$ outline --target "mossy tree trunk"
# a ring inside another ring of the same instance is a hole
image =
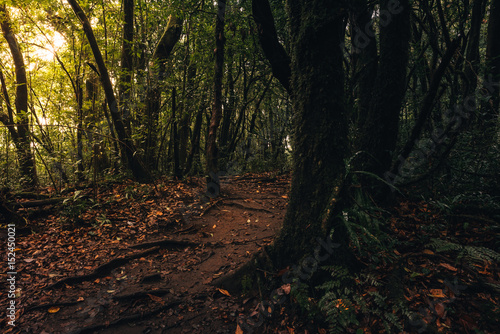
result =
[[[289,17],[292,48],[291,57],[291,94],[294,117],[293,124],[293,176],[289,203],[281,233],[270,252],[275,264],[280,267],[295,263],[318,246],[318,237],[324,237],[331,226],[327,226],[329,215],[328,210],[340,188],[340,182],[344,174],[344,159],[348,149],[347,132],[347,118],[344,102],[344,77],[340,44],[344,37],[344,31],[341,1],[321,0],[311,2],[303,0],[289,0],[287,9]],[[346,246],[346,235],[338,227],[334,235],[334,240]]]

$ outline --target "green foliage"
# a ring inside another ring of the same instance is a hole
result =
[[[316,301],[313,297],[311,297],[309,284],[304,283],[299,281],[295,281],[291,286],[291,295],[294,300],[298,306],[301,312],[306,315],[311,319],[320,314],[320,310]]]
[[[251,291],[253,287],[253,281],[251,277],[247,275],[245,275],[241,281],[242,287],[242,294],[244,295]]]
[[[95,218],[95,223],[92,225],[96,228],[102,227],[103,225],[107,224],[111,224],[112,222],[107,218],[105,214],[100,214],[99,216]]]
[[[349,236],[350,242],[361,256],[372,256],[372,260],[376,258],[376,254],[382,252],[387,252],[391,250],[394,244],[395,240],[391,238],[387,232],[387,228],[384,227],[385,221],[384,215],[388,213],[374,204],[359,187],[353,190],[352,195],[354,204],[342,212],[341,218],[345,226]]]
[[[324,296],[320,299],[319,303],[321,310],[325,313],[327,322],[330,328],[330,333],[345,333],[348,328],[350,329],[354,328],[360,324],[360,319],[375,316],[381,320],[387,333],[403,332],[403,323],[411,314],[407,306],[400,302],[395,304],[390,302],[387,296],[383,296],[379,291],[380,284],[374,276],[365,274],[361,274],[351,278],[347,269],[336,266],[331,266],[323,268],[331,273],[331,279],[327,282],[318,288],[324,292]]]
[[[462,260],[471,261],[477,263],[482,264],[485,262],[483,261],[500,263],[500,253],[488,248],[484,247],[469,245],[462,245],[455,243],[446,240],[433,238],[427,246],[434,249],[437,252],[453,252],[457,253],[457,261]]]
[[[80,214],[82,214],[94,205],[93,201],[87,198],[83,195],[81,191],[75,191],[72,197],[68,198],[63,201],[63,205],[60,211],[62,219],[62,222],[73,224],[77,224],[83,221]]]

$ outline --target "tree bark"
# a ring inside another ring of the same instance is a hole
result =
[[[178,179],[182,178],[182,171],[180,167],[179,150],[179,137],[178,133],[176,109],[177,108],[176,103],[176,89],[175,86],[172,90],[172,117],[173,121],[172,128],[172,135],[171,139],[173,143],[174,165],[174,176]]]
[[[224,31],[226,4],[226,0],[218,0],[217,5],[217,11],[215,31],[216,48],[215,53],[214,95],[212,112],[207,140],[206,160],[207,182],[207,195],[211,197],[215,197],[219,195],[220,189],[218,174],[218,150],[216,141],[218,128],[221,120],[222,112],[222,85],[224,65],[224,50],[225,40]]]
[[[344,102],[343,60],[340,45],[344,37],[341,1],[325,0],[312,1],[298,0],[290,0],[287,7],[289,20],[292,50],[291,57],[291,96],[294,116],[293,125],[293,174],[290,198],[282,230],[270,253],[276,265],[280,268],[299,260],[318,245],[317,237],[322,237],[335,226],[334,238],[344,245],[343,250],[347,251],[346,236],[340,225],[328,225],[327,212],[340,186],[340,181],[344,174],[344,158],[348,149],[347,134],[347,118]],[[338,252],[335,261],[344,262],[345,258]]]
[[[146,170],[144,165],[138,155],[134,144],[125,129],[122,117],[118,109],[117,103],[108,71],[99,48],[90,23],[86,15],[76,0],[68,0],[68,2],[79,19],[82,23],[84,31],[93,53],[99,71],[101,83],[103,87],[113,123],[119,142],[122,155],[127,158],[128,166],[136,180],[140,182],[148,182],[152,181],[152,175]]]
[[[197,169],[195,169],[193,164],[195,157],[200,151],[200,142],[202,125],[203,121],[203,117],[205,110],[206,106],[204,101],[206,96],[203,93],[201,99],[198,112],[196,116],[194,127],[191,139],[191,149],[187,158],[185,169],[185,174],[193,175],[197,173]]]
[[[221,165],[227,163],[227,160],[231,153],[229,149],[229,144],[230,127],[234,117],[235,109],[235,81],[233,75],[233,57],[232,50],[228,47],[227,53],[228,57],[227,66],[227,88],[226,92],[227,98],[227,103],[224,104],[224,109],[222,118],[222,122],[220,132],[220,155]]]
[[[358,104],[357,124],[359,128],[363,128],[364,123],[368,116],[372,100],[372,93],[377,73],[378,60],[377,57],[377,44],[375,34],[372,35],[373,27],[371,27],[372,21],[373,8],[369,7],[365,0],[357,7],[356,7],[351,19],[352,25],[351,41],[353,49],[353,57],[355,57],[355,64],[357,72],[359,76],[356,93],[359,99]]]
[[[252,10],[254,19],[257,25],[259,40],[261,46],[266,57],[270,62],[273,74],[288,92],[290,93],[290,80],[291,76],[290,59],[282,44],[279,42],[270,5],[268,0],[252,0]]]
[[[403,162],[408,158],[421,134],[425,124],[431,115],[441,82],[443,76],[460,44],[461,38],[458,38],[452,42],[441,60],[440,64],[434,74],[433,73],[429,89],[423,100],[418,117],[410,135],[410,136],[402,150],[395,164],[391,169],[391,173],[385,174],[384,176],[386,180],[392,182],[399,171],[400,165]]]
[[[490,12],[487,35],[486,63],[486,78],[492,85],[486,88],[491,95],[489,111],[487,118],[495,128],[495,121],[498,122],[498,117],[500,113],[499,106],[500,108],[500,88],[499,84],[500,80],[500,42],[499,44],[500,36],[500,0],[492,0],[490,8]]]
[[[477,87],[478,80],[477,80],[479,72],[478,71],[480,63],[480,57],[479,44],[481,32],[481,27],[484,16],[486,0],[474,0],[471,17],[470,29],[468,35],[466,50],[466,60],[464,64],[465,68],[464,70],[466,79],[467,81],[464,87],[464,97],[468,97],[474,92]]]
[[[152,59],[155,67],[153,70],[153,78],[147,93],[146,109],[144,115],[144,123],[147,127],[145,142],[146,161],[150,167],[156,166],[155,157],[157,156],[158,128],[158,121],[161,103],[161,84],[165,78],[165,64],[170,56],[175,45],[181,36],[183,21],[174,15],[170,15],[166,28],[153,54]]]
[[[380,58],[375,86],[372,91],[372,99],[370,109],[361,132],[361,143],[358,147],[366,153],[361,156],[361,169],[382,177],[390,168],[397,141],[400,115],[406,90],[406,74],[409,56],[410,24],[410,17],[411,7],[408,0],[400,0],[396,8],[390,7],[393,2],[389,0],[380,0],[380,7],[391,14],[384,17],[386,23],[381,23],[380,32]],[[366,186],[366,190],[376,197],[386,197],[385,190],[385,185],[370,177],[362,177],[362,183]]]
[[[21,180],[22,185],[26,187],[36,187],[38,183],[37,177],[35,160],[31,148],[31,143],[28,112],[28,94],[26,72],[23,56],[14,34],[10,17],[7,11],[6,5],[0,5],[0,23],[4,38],[7,42],[15,65],[16,81],[16,95],[15,102],[16,114],[15,119],[11,116],[9,121],[16,124],[16,131],[17,135],[14,138],[22,177]]]
[[[132,83],[132,77],[134,69],[133,65],[134,53],[133,55],[134,29],[134,0],[123,0],[124,17],[123,34],[121,57],[121,73],[119,91],[119,95],[121,114],[124,120],[124,123],[128,131],[129,136],[131,134],[130,127],[130,103]]]

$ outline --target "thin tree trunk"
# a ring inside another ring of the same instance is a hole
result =
[[[437,69],[433,75],[429,90],[425,96],[417,119],[410,136],[406,143],[390,173],[385,174],[384,176],[388,181],[392,182],[399,171],[398,170],[401,166],[400,164],[406,160],[409,156],[414,147],[416,142],[420,136],[424,126],[432,112],[437,94],[440,86],[442,78],[451,61],[453,56],[459,47],[461,38],[459,38],[451,43],[448,49],[445,53]]]
[[[224,29],[226,4],[226,0],[218,0],[217,5],[218,8],[217,13],[215,31],[216,46],[215,55],[214,93],[213,105],[207,141],[206,161],[207,181],[207,195],[214,197],[218,196],[220,191],[220,187],[218,175],[218,150],[216,142],[217,134],[217,130],[219,126],[222,114],[222,85],[224,65],[224,46],[225,42]]]
[[[195,157],[200,151],[200,146],[201,132],[203,120],[203,116],[205,112],[206,107],[204,101],[206,97],[203,93],[201,100],[198,112],[196,116],[195,123],[192,135],[191,142],[191,149],[187,158],[185,170],[185,174],[194,174],[198,171],[194,169],[193,162]]]
[[[166,28],[158,44],[152,57],[154,65],[153,76],[150,82],[150,87],[148,88],[144,123],[147,127],[147,132],[145,142],[146,161],[150,167],[156,166],[155,157],[157,156],[158,126],[158,121],[161,103],[161,84],[165,78],[165,63],[170,56],[174,46],[178,41],[181,35],[183,21],[175,16],[171,15]]]
[[[232,69],[233,65],[233,59],[232,50],[228,49],[227,52],[228,56],[227,67],[227,102],[224,106],[222,121],[220,132],[220,158],[225,164],[227,159],[231,153],[229,150],[229,140],[230,128],[234,113],[235,103],[235,82]]]
[[[100,78],[109,108],[109,109],[120,145],[120,149],[127,160],[128,166],[136,180],[140,182],[150,182],[152,178],[151,174],[147,171],[137,153],[135,146],[127,133],[120,113],[118,109],[117,103],[108,71],[104,62],[91,26],[89,20],[76,0],[67,0],[82,23],[84,31],[86,35],[94,56],[100,74]]]
[[[273,74],[288,92],[290,92],[290,79],[291,75],[290,58],[279,41],[278,38],[270,5],[268,0],[252,0],[252,11],[254,19],[257,25],[259,41],[266,57],[270,62]]]
[[[499,125],[494,123],[498,121],[498,117],[500,113],[499,109],[500,105],[500,42],[500,0],[492,0],[490,8],[489,22],[488,26],[487,39],[486,60],[487,64],[485,77],[488,81],[489,85],[486,89],[491,96],[490,105],[488,109],[489,111],[487,117],[488,122],[494,127]]]
[[[130,127],[130,103],[132,84],[132,78],[134,67],[134,61],[133,63],[134,55],[133,51],[134,33],[134,0],[123,0],[124,18],[122,47],[121,54],[121,73],[119,91],[121,115],[122,115],[128,133],[131,134]]]
[[[172,122],[173,120],[172,129],[172,141],[173,145],[174,165],[174,176],[178,179],[182,178],[182,172],[180,167],[179,152],[179,139],[177,126],[176,103],[176,90],[175,86],[172,90]]]
[[[465,70],[465,77],[467,81],[464,87],[464,97],[468,97],[474,92],[477,87],[478,80],[480,60],[479,44],[481,32],[481,27],[484,16],[485,6],[485,0],[474,0],[471,17],[471,25],[468,36],[466,49]]]
[[[36,169],[35,160],[31,148],[31,144],[28,111],[28,94],[26,73],[24,61],[22,53],[20,49],[13,31],[11,21],[5,5],[0,5],[0,24],[4,37],[8,44],[15,65],[16,81],[16,97],[15,101],[16,113],[15,121],[17,136],[12,139],[17,138],[16,146],[22,178],[22,185],[28,187],[36,187],[38,183]]]
[[[76,82],[77,116],[77,169],[76,174],[78,182],[82,182],[84,179],[83,171],[84,173],[83,156],[83,122],[84,124],[83,115],[83,97],[82,78],[78,77]]]

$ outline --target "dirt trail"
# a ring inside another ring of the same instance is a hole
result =
[[[21,266],[21,315],[15,328],[7,332],[42,333],[234,333],[241,302],[236,296],[228,296],[211,285],[212,281],[247,262],[260,248],[271,243],[280,227],[286,207],[289,180],[287,176],[248,175],[241,177],[229,177],[222,180],[222,196],[209,202],[203,195],[203,180],[197,179],[188,184],[171,182],[159,189],[162,195],[145,197],[139,206],[135,201],[123,200],[123,189],[110,190],[109,197],[115,200],[105,205],[94,215],[103,225],[89,232],[87,227],[67,233],[55,227],[49,227],[25,238],[23,245],[24,260]],[[166,243],[153,245],[146,242],[165,239],[182,240],[187,244]],[[140,249],[130,247],[142,243]],[[49,215],[48,220],[57,220]]]

